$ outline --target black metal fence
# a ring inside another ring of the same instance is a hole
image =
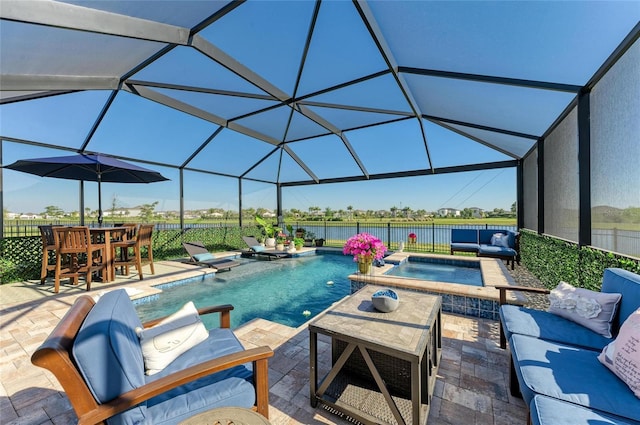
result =
[[[302,228],[307,232],[312,232],[316,237],[325,239],[325,244],[329,246],[342,246],[348,238],[358,233],[367,232],[382,240],[391,251],[399,248],[401,241],[404,245],[404,249],[408,251],[423,252],[435,252],[448,253],[452,228],[517,230],[515,226],[487,225],[445,225],[432,223],[388,222],[324,222],[310,221],[292,223],[294,230]],[[414,234],[416,239],[410,239],[409,234]]]
[[[32,220],[4,220],[4,237],[40,236],[38,226],[43,225],[51,225],[74,226],[80,225],[80,220],[49,220],[36,219]],[[223,222],[214,222],[192,223],[187,224],[184,228],[198,228],[200,229],[226,227],[238,227],[237,221],[233,221]],[[154,224],[156,230],[180,230],[180,223],[158,222]],[[92,227],[99,227],[97,220],[85,220],[85,225]],[[113,226],[115,222],[103,222],[103,226]],[[132,220],[128,222],[136,222]]]
[[[405,251],[414,252],[448,253],[452,228],[517,230],[515,226],[483,225],[445,225],[432,223],[392,222],[363,222],[299,221],[289,223],[294,231],[302,227],[308,235],[312,233],[315,239],[323,238],[325,246],[341,248],[347,239],[357,233],[368,232],[381,239],[389,250],[398,250],[402,242]],[[186,255],[181,244],[183,240],[201,240],[211,250],[238,250],[247,248],[241,237],[245,235],[260,235],[261,230],[254,225],[239,227],[237,222],[190,223],[183,229],[176,223],[156,222],[154,237],[154,257],[159,260],[177,258]],[[33,279],[38,276],[41,256],[41,246],[38,226],[44,224],[79,225],[78,221],[64,221],[25,220],[5,222],[5,237],[0,240],[0,282]],[[640,232],[607,230],[594,233],[594,247],[624,254],[636,258],[640,257]],[[627,252],[610,248],[611,244],[618,247],[624,245]],[[88,222],[87,225],[97,226],[97,222]],[[415,234],[415,239],[409,238],[409,234]]]

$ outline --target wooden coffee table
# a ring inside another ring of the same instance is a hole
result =
[[[400,302],[398,309],[390,313],[382,313],[375,310],[371,302],[371,295],[382,287],[368,285],[339,303],[309,324],[310,338],[310,400],[313,408],[322,403],[366,424],[426,424],[441,354],[441,297],[413,291],[394,289],[398,294]],[[318,365],[317,334],[329,335],[332,340],[332,368],[322,381],[318,382]]]

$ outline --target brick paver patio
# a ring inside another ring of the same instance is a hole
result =
[[[0,382],[0,424],[73,424],[77,418],[54,376],[30,363],[30,356],[53,328],[78,296],[86,293],[83,288],[64,285],[60,294],[53,294],[51,284],[40,285],[28,282],[0,286]],[[447,314],[443,317],[443,350],[433,402],[428,420],[429,425],[460,424],[505,425],[526,424],[527,412],[523,401],[510,395],[508,389],[508,354],[498,346],[498,322]],[[268,345],[276,352],[269,365],[270,397],[270,421],[275,425],[316,424],[345,424],[349,422],[321,408],[311,408],[309,401],[309,385],[308,332],[305,326],[295,329],[259,318],[237,329],[236,333],[246,347]],[[113,284],[94,284],[90,294],[119,287],[132,287],[141,295],[153,291],[152,285],[208,272],[207,270],[174,262],[157,262],[155,276],[146,274],[143,281],[137,280],[137,276],[126,278],[121,277]],[[328,371],[330,359],[330,347],[327,339],[319,340],[320,366]]]

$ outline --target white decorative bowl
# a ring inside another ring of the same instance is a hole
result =
[[[399,302],[399,298],[398,294],[394,291],[388,288],[386,288],[375,292],[372,296],[372,302],[374,306],[378,311],[385,312],[391,312],[397,309]]]

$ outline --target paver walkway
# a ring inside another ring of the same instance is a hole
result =
[[[49,283],[43,286],[30,282],[0,286],[0,424],[74,424],[77,418],[54,376],[30,363],[30,356],[53,328],[78,296],[86,293],[83,289],[64,285],[60,294],[53,294]],[[474,319],[448,314],[443,314],[443,350],[433,402],[428,421],[428,425],[461,424],[503,425],[526,424],[526,409],[522,400],[511,397],[508,391],[508,354],[498,346],[498,322]],[[345,424],[349,422],[321,408],[311,408],[309,401],[309,385],[308,332],[305,326],[296,329],[257,318],[237,329],[236,333],[246,347],[268,345],[276,352],[269,365],[270,397],[270,421],[275,425],[318,424]],[[113,284],[94,284],[91,293],[121,287],[133,288],[138,296],[154,291],[151,285],[209,272],[209,270],[173,262],[157,262],[155,277],[146,273],[143,281],[137,280],[137,276],[126,278],[121,277]],[[320,367],[328,370],[330,359],[330,348],[328,340],[319,338]]]

